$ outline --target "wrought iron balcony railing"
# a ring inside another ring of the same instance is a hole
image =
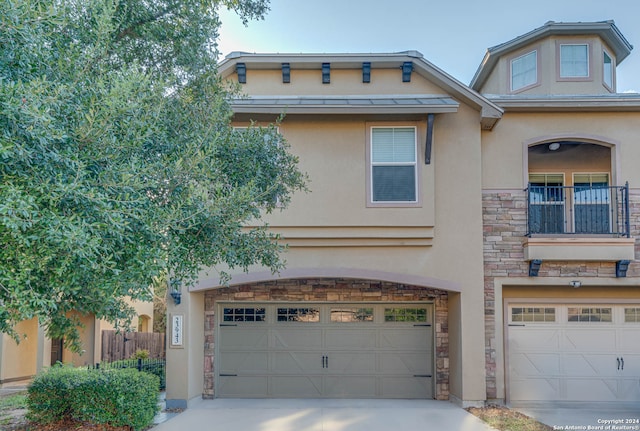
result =
[[[526,190],[528,203],[527,208],[528,236],[539,234],[572,234],[595,235],[612,235],[622,237],[629,237],[629,188],[628,183],[623,186],[591,185],[559,186],[543,186],[530,183]]]

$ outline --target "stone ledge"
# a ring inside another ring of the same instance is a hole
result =
[[[524,249],[524,260],[540,259],[544,261],[552,261],[556,260],[569,261],[573,260],[588,261],[607,261],[634,260],[635,256],[635,238],[605,238],[583,237],[534,237],[526,239],[523,245]]]

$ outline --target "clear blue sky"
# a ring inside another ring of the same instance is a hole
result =
[[[223,57],[233,51],[269,53],[335,53],[342,52],[375,53],[417,50],[429,61],[465,84],[469,84],[488,47],[502,43],[536,28],[551,20],[561,22],[584,22],[613,20],[629,42],[636,47],[617,69],[617,92],[633,91],[640,92],[640,0],[536,0],[529,2],[518,0],[283,0],[271,0],[269,12],[263,21],[251,21],[246,28],[237,17],[223,9],[221,14],[222,26],[218,47]]]

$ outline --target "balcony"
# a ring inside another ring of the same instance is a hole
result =
[[[527,190],[527,239],[524,244],[525,260],[541,260],[629,261],[634,259],[635,251],[635,239],[630,237],[629,202],[629,190],[628,183],[624,186],[592,185],[566,186],[542,186],[530,184]]]
[[[528,229],[527,236],[548,235],[586,235],[593,236],[630,237],[629,226],[629,190],[628,183],[624,186],[591,185],[571,186],[541,186],[529,184],[527,191],[527,213]]]

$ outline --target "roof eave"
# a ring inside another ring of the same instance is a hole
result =
[[[406,114],[453,113],[457,112],[457,107],[451,106],[435,106],[422,105],[418,107],[401,107],[378,105],[374,107],[369,106],[319,105],[289,106],[291,105],[265,105],[257,106],[232,104],[231,106],[234,113],[267,114],[272,114],[276,115],[285,114],[350,114],[354,115],[361,114]]]
[[[502,99],[496,98],[492,100],[507,112],[640,112],[640,95],[637,96],[625,97],[621,99],[614,99],[610,100],[595,96],[591,97],[563,97],[550,99],[542,97],[540,98],[524,98]]]
[[[234,66],[240,62],[257,69],[279,69],[283,63],[289,63],[292,69],[307,69],[316,68],[319,64],[327,62],[332,64],[332,68],[346,68],[361,67],[363,61],[372,63],[372,67],[401,67],[404,62],[422,58],[422,54],[414,50],[392,53],[334,53],[330,54],[304,53],[297,54],[285,53],[281,54],[275,53],[259,53],[233,52],[226,56],[224,60],[218,64],[218,74],[224,78],[235,72]]]

